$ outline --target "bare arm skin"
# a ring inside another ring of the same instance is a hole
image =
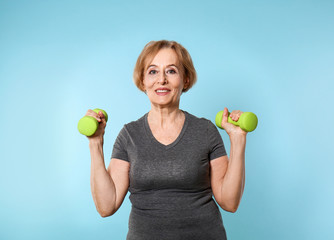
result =
[[[108,169],[105,168],[103,148],[103,138],[106,122],[102,113],[96,114],[93,110],[88,110],[87,115],[95,117],[100,122],[99,127],[95,134],[88,138],[89,140],[89,146],[91,158],[91,190],[93,199],[97,210],[102,217],[107,217],[113,215],[120,207],[127,193],[129,185],[129,171],[130,165],[128,162],[118,159],[111,159]]]
[[[224,112],[223,123],[222,125],[230,137],[231,145],[230,154],[230,158],[223,156],[210,161],[211,181],[212,190],[217,203],[225,210],[233,213],[237,211],[239,205],[244,191],[245,181],[245,158],[246,136],[247,133],[232,124],[227,123],[227,108]],[[242,112],[237,111],[231,116],[237,121]]]
[[[91,190],[94,202],[97,210],[102,217],[107,217],[112,215],[118,210],[122,203],[125,197],[128,190],[129,184],[129,172],[130,164],[123,160],[112,158],[107,170],[105,167],[103,152],[103,144],[100,142],[92,142],[92,140],[89,144],[91,155]]]

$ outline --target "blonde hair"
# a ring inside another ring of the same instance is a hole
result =
[[[186,49],[180,44],[174,41],[161,40],[159,41],[151,41],[147,43],[142,51],[139,56],[136,63],[133,74],[133,79],[135,84],[140,90],[144,92],[143,86],[144,72],[149,64],[160,50],[166,48],[170,48],[174,50],[177,55],[180,64],[183,68],[182,73],[183,71],[183,78],[184,80],[188,79],[189,80],[187,88],[182,90],[184,92],[188,91],[197,81],[197,75],[190,55]]]

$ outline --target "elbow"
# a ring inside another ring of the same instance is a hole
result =
[[[234,213],[238,210],[240,203],[241,199],[237,200],[239,201],[234,202],[234,204],[231,204],[229,210],[229,212]]]
[[[231,213],[235,213],[237,211],[238,207],[239,206],[221,206],[222,209],[226,211]]]
[[[103,213],[99,213],[102,218],[105,218],[110,216],[113,214]]]
[[[112,211],[99,211],[100,216],[103,218],[105,218],[113,215],[115,213]]]
[[[105,205],[100,204],[102,205],[95,204],[96,208],[97,211],[102,218],[104,218],[112,216],[117,210],[114,205],[109,204]]]
[[[112,216],[116,211],[115,209],[97,209],[98,212],[102,218],[104,218]]]
[[[235,207],[231,207],[227,209],[225,209],[225,210],[231,213],[235,213],[237,211],[238,207],[239,206],[233,206]]]
[[[226,211],[231,213],[235,213],[238,209],[239,205],[238,203],[229,204],[223,203],[218,203],[221,208]]]

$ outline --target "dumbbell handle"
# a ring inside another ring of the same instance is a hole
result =
[[[80,133],[84,135],[89,136],[93,135],[96,131],[99,125],[99,122],[94,117],[90,116],[84,116],[79,120],[78,125],[77,127]],[[104,110],[96,108],[96,109],[92,110],[98,114],[101,110],[104,115],[107,122],[108,120],[108,116],[106,112]]]
[[[243,130],[247,132],[251,132],[255,130],[257,126],[258,122],[258,118],[257,117],[254,113],[250,112],[245,112],[241,114],[238,120],[239,121],[233,121],[230,117],[230,111],[228,114],[228,122],[240,127]],[[223,127],[221,125],[223,117],[223,112],[225,111],[219,111],[216,116],[215,121],[216,125],[220,128],[223,129]]]

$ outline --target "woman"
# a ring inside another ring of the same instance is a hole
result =
[[[221,215],[212,195],[221,208],[230,212],[235,212],[240,202],[244,188],[245,180],[245,156],[246,132],[227,122],[228,110],[224,109],[222,126],[230,137],[231,145],[230,158],[227,157],[223,141],[216,127],[207,119],[199,118],[179,108],[180,98],[182,94],[190,89],[196,81],[196,73],[190,55],[184,47],[175,41],[150,41],[144,48],[137,61],[134,72],[134,80],[137,87],[142,91],[146,93],[151,103],[151,110],[139,119],[124,125],[115,142],[110,163],[106,170],[103,153],[103,138],[106,122],[102,112],[96,113],[89,109],[86,115],[95,117],[100,123],[98,130],[93,136],[89,137],[89,144],[91,155],[91,186],[93,198],[98,212],[103,218],[113,214],[119,209],[129,189],[132,206],[129,222],[128,240],[153,239],[193,239],[217,240],[226,239],[226,235]],[[233,111],[230,115],[233,120],[237,121],[242,111]]]

